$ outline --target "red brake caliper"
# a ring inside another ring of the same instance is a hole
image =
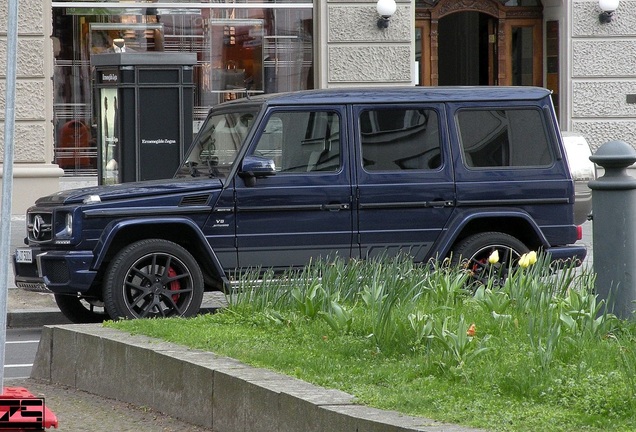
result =
[[[170,290],[177,291],[180,289],[180,285],[178,281],[174,281],[170,282]],[[171,267],[169,267],[168,272],[168,277],[173,278],[171,277],[177,276],[177,274],[175,270]],[[178,299],[179,295],[175,293],[172,297],[173,301],[176,303]]]

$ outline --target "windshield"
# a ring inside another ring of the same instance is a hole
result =
[[[176,174],[175,178],[192,177],[211,178],[209,177],[226,178],[236,158],[237,153],[251,128],[259,107],[246,107],[239,111],[212,112],[197,135],[193,144]]]

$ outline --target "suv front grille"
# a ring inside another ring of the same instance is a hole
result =
[[[27,216],[27,233],[29,241],[40,242],[44,242],[52,240],[52,232],[53,234],[52,226],[53,222],[52,217],[52,213],[29,213]]]

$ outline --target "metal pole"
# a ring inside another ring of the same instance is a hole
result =
[[[634,319],[634,313],[636,297],[636,280],[633,275],[636,267],[636,231],[634,224],[636,217],[636,179],[628,175],[627,168],[636,161],[636,150],[630,145],[621,141],[609,141],[601,146],[589,159],[604,168],[604,175],[588,183],[592,190],[593,214],[594,269],[597,275],[595,283],[596,293],[608,305],[608,311],[623,319]]]
[[[4,371],[7,316],[8,266],[10,262],[9,252],[11,235],[11,211],[13,180],[13,170],[15,115],[15,95],[17,52],[17,32],[18,0],[8,0],[6,79],[4,153],[2,181],[2,196],[0,214],[0,390],[4,391]]]

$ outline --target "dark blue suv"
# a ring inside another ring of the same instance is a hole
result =
[[[408,254],[417,262],[444,257],[465,261],[478,274],[495,248],[508,264],[529,250],[544,250],[556,260],[583,260],[586,250],[575,243],[581,234],[573,219],[574,189],[549,91],[540,88],[486,87],[438,88],[411,87],[407,88],[336,89],[265,95],[224,103],[211,110],[174,179],[114,185],[65,191],[39,199],[27,212],[27,247],[17,249],[14,258],[17,287],[54,293],[61,310],[75,323],[120,317],[189,316],[198,313],[204,291],[226,289],[238,269],[285,269],[332,256],[362,258]],[[104,306],[105,314],[93,308]]]

